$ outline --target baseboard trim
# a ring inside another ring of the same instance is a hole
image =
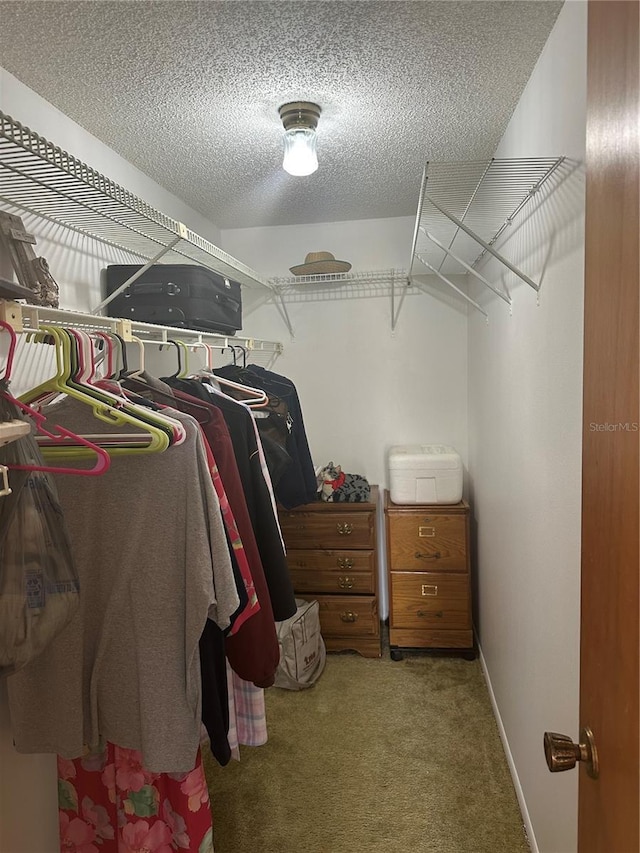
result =
[[[480,643],[477,637],[476,638],[479,658],[497,725],[515,790],[528,840],[532,853],[539,853],[539,850],[525,799],[509,744],[505,729],[503,724]]]

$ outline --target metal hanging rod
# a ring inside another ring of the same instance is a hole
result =
[[[166,344],[171,339],[179,339],[188,344],[208,343],[216,346],[227,347],[231,344],[241,346],[250,351],[261,351],[280,355],[283,351],[283,343],[240,336],[229,336],[185,328],[164,326],[109,317],[104,317],[86,313],[46,307],[27,305],[10,301],[0,300],[0,318],[11,325],[16,332],[36,331],[44,324],[56,324],[88,331],[104,331],[118,334],[126,341],[132,341],[132,334],[149,344]]]
[[[4,113],[0,110],[0,199],[10,204],[147,260],[161,256],[169,263],[197,263],[251,288],[269,288],[268,282],[256,272],[179,222],[167,216],[133,194]]]

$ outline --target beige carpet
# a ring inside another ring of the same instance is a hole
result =
[[[272,688],[266,692],[269,743],[259,748],[241,747],[241,760],[222,768],[206,756],[206,768],[212,800],[215,853],[464,853],[525,853],[529,848],[479,662],[413,655],[400,662],[364,659],[352,652],[328,656],[326,669],[316,686],[301,693]]]

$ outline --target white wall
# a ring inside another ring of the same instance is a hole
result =
[[[305,296],[303,286],[284,296],[295,337],[287,343],[275,369],[294,380],[300,396],[312,455],[316,466],[333,461],[349,472],[363,474],[371,482],[388,486],[387,451],[392,444],[445,443],[455,446],[467,462],[466,307],[459,300],[435,299],[416,291],[405,298],[394,333],[391,329],[391,295],[386,287],[376,297],[365,284],[346,288],[327,286],[325,293],[314,290]],[[414,219],[404,218],[393,220],[370,220],[291,227],[256,228],[222,232],[223,248],[272,275],[289,275],[289,267],[302,262],[309,251],[326,251],[352,263],[354,272],[406,267],[410,256]],[[275,307],[267,304],[251,315],[252,328],[262,337],[274,339],[287,332],[285,323]],[[380,614],[386,619],[388,604],[382,548],[380,564],[381,587]]]
[[[472,289],[490,315],[488,326],[481,315],[474,312],[469,324],[469,463],[472,501],[477,530],[478,629],[486,668],[528,815],[534,848],[546,853],[574,853],[577,841],[577,772],[549,775],[544,759],[541,736],[546,729],[578,735],[580,542],[584,208],[584,175],[576,163],[584,158],[586,66],[586,2],[566,2],[497,152],[496,157],[567,156],[572,161],[563,169],[549,198],[535,201],[524,226],[508,239],[506,250],[536,280],[545,269],[538,301],[533,290],[509,274],[503,278],[513,297],[513,311],[493,295]],[[494,261],[483,269],[497,279],[501,273]]]
[[[435,300],[414,290],[404,301],[394,332],[391,328],[391,295],[389,287],[372,288],[365,284],[346,287],[327,285],[325,291],[317,287],[305,294],[304,285],[285,293],[284,299],[294,332],[276,369],[287,373],[299,387],[314,463],[339,462],[345,470],[361,472],[374,483],[387,484],[386,451],[390,445],[445,440],[457,447],[466,461],[466,307],[459,301]],[[409,217],[285,227],[239,229],[222,232],[223,249],[238,254],[270,276],[289,276],[289,267],[302,262],[308,251],[328,251],[352,264],[353,272],[408,268],[414,220]],[[289,334],[275,305],[265,305],[251,315],[252,330],[267,339]]]
[[[0,683],[0,852],[5,853],[55,853],[59,850],[57,800],[57,777],[55,759],[52,755],[20,755],[13,749],[5,685]],[[220,235],[216,227],[140,172],[0,67],[0,109],[143,198],[151,204],[217,244]],[[53,274],[60,286],[60,307],[85,311],[90,310],[99,302],[99,271],[108,262],[139,262],[122,253],[30,215],[23,215],[24,222],[37,238],[37,254],[46,257]],[[0,257],[0,274],[11,278],[12,272],[8,259]]]

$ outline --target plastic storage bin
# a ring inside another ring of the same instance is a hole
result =
[[[388,458],[390,481],[390,497],[392,502],[398,504],[456,504],[462,499],[463,475],[461,458],[453,447],[444,445],[398,445],[390,448]]]

